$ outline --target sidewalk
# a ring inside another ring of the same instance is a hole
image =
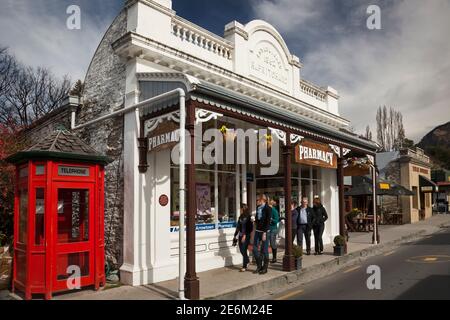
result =
[[[264,296],[285,286],[293,283],[302,284],[326,276],[343,268],[357,263],[364,259],[390,251],[397,246],[439,231],[442,226],[450,226],[450,215],[440,214],[427,220],[412,224],[397,226],[380,226],[380,232],[381,244],[377,246],[372,245],[372,233],[350,233],[347,256],[337,257],[332,255],[333,249],[331,245],[326,246],[323,256],[303,256],[303,270],[286,273],[282,271],[281,263],[283,252],[279,255],[279,263],[271,265],[269,272],[265,275],[255,275],[250,272],[241,273],[238,266],[222,268],[199,273],[201,299],[253,299]],[[59,300],[68,300],[72,299],[81,300],[130,300],[134,299],[145,300],[153,300],[176,299],[177,295],[177,279],[156,284],[137,287],[123,286],[107,289],[97,292],[89,290],[54,297]],[[251,266],[252,271],[256,266]]]

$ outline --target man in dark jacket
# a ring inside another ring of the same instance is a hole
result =
[[[298,245],[302,247],[303,243],[303,236],[305,237],[306,243],[306,247],[307,255],[311,255],[311,235],[313,215],[313,210],[308,205],[308,198],[304,197],[301,206],[297,208],[298,213],[297,226],[297,239]]]
[[[253,272],[256,273],[263,274],[267,273],[268,266],[269,262],[269,254],[268,247],[269,243],[268,234],[270,231],[270,223],[272,214],[272,210],[268,204],[267,205],[268,200],[265,195],[260,195],[258,201],[258,205],[255,220],[255,231],[253,247],[253,252],[257,265],[257,269]],[[260,250],[258,248],[260,244]]]
[[[320,256],[323,252],[323,242],[322,238],[325,226],[325,222],[328,218],[326,210],[322,204],[320,198],[316,196],[313,203],[313,229],[315,241],[315,254]]]

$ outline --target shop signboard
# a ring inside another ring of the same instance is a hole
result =
[[[333,169],[337,169],[337,156],[334,152],[329,145],[316,142],[308,140],[304,140],[295,147],[295,158],[296,162],[301,164]]]
[[[433,192],[433,187],[431,186],[422,186],[421,189],[422,192],[426,193],[431,192],[429,193]]]
[[[390,188],[390,187],[389,183],[380,183],[380,189],[383,190],[389,190]]]
[[[216,228],[216,224],[214,223],[206,223],[204,224],[197,224],[196,226],[196,230],[197,232],[202,231],[206,231],[215,230]],[[217,226],[219,230],[224,229],[228,229],[235,228],[236,226],[236,222],[234,221],[232,222],[227,222],[219,223],[218,226]],[[170,227],[170,232],[173,233],[179,232],[179,226],[174,226]]]

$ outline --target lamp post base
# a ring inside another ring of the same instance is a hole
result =
[[[187,299],[192,300],[199,300],[200,298],[199,280],[197,276],[193,278],[185,278],[184,284],[185,288],[185,295]]]
[[[292,255],[284,255],[283,260],[283,271],[289,272],[295,270],[295,257]]]

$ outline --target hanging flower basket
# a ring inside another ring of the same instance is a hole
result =
[[[270,150],[272,146],[272,136],[270,134],[266,134],[261,138],[260,143],[260,147],[264,149]]]
[[[225,141],[234,141],[236,137],[236,133],[234,129],[230,129],[225,126],[227,125],[221,125],[223,126],[219,129],[222,134]]]
[[[344,175],[347,176],[362,176],[366,175],[370,173],[370,168],[371,168],[369,160],[366,158],[350,158],[346,160],[347,164],[344,168]]]

